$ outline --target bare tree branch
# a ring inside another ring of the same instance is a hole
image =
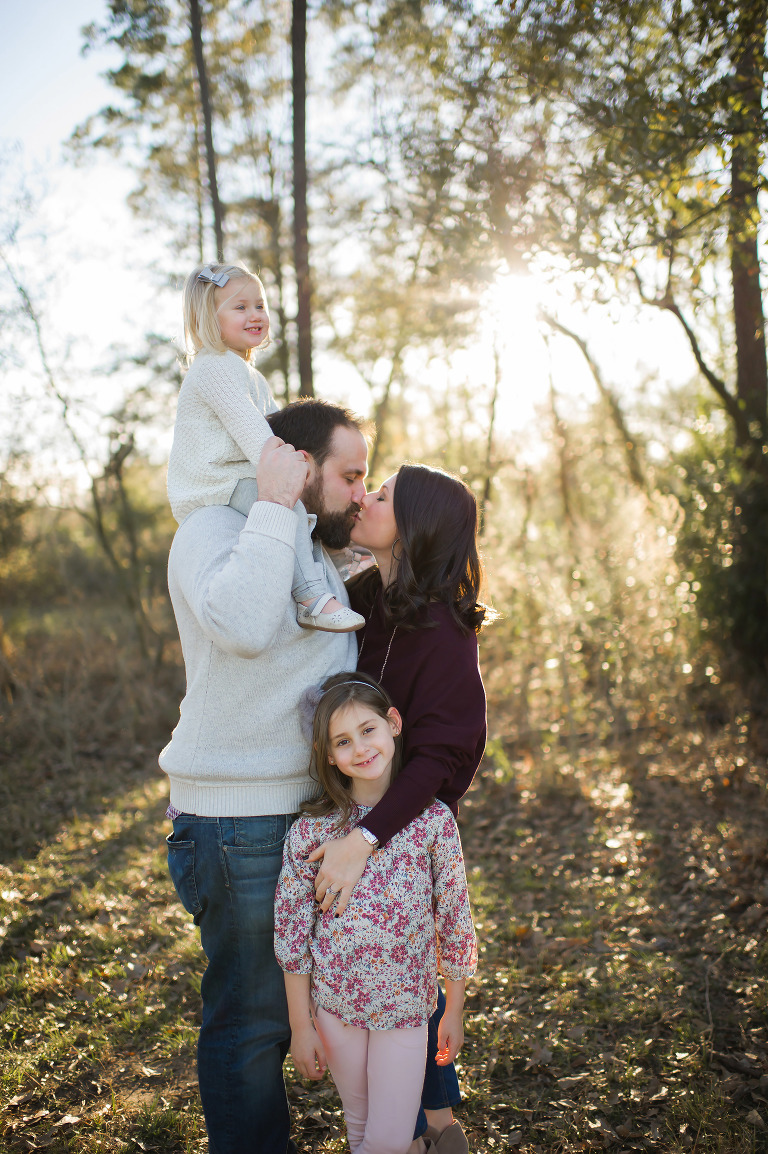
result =
[[[592,374],[601,397],[607,405],[612,420],[619,434],[630,477],[634,485],[647,496],[648,486],[640,451],[636,441],[629,431],[619,401],[612,389],[607,385],[597,364],[583,338],[543,309],[539,309],[539,315],[551,328],[572,340],[580,350]]]

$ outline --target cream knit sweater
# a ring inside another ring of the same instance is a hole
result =
[[[205,816],[253,816],[292,813],[318,789],[308,774],[309,745],[300,728],[298,702],[305,689],[336,672],[356,668],[356,637],[300,628],[290,590],[294,568],[294,543],[299,516],[292,510],[267,501],[254,503],[247,518],[228,506],[201,507],[186,518],[174,537],[169,560],[169,587],[180,636],[188,686],[180,708],[180,719],[159,761],[170,780],[170,804],[179,810]],[[315,559],[325,565],[328,588],[340,602],[349,604],[344,586],[328,556],[315,544]]]
[[[278,409],[265,378],[232,350],[220,355],[203,351],[196,355],[184,379],[179,394],[173,442],[168,465],[168,494],[173,514],[180,525],[193,510],[204,506],[227,505],[240,478],[254,477],[263,446],[272,433],[265,417]]]

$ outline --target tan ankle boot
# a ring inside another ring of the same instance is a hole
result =
[[[469,1154],[468,1141],[459,1121],[455,1121],[440,1134],[429,1126],[423,1137],[432,1139],[434,1150],[439,1154]]]

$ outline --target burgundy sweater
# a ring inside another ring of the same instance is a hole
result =
[[[393,625],[385,624],[379,592],[364,628],[357,633],[360,655],[357,668],[381,682],[401,714],[404,722],[404,767],[379,803],[367,815],[364,823],[382,845],[414,819],[435,796],[457,814],[459,800],[468,789],[483,754],[486,738],[486,701],[478,663],[478,647],[475,633],[464,635],[454,621],[447,604],[432,603],[426,611],[438,627],[407,632],[400,627],[392,639]],[[391,639],[391,650],[384,662]]]

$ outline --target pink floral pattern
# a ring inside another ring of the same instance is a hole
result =
[[[436,1004],[437,971],[450,981],[472,976],[477,966],[477,949],[468,896],[461,844],[453,813],[441,802],[435,802],[383,846],[373,852],[341,918],[334,917],[333,907],[323,915],[314,899],[314,883],[319,864],[306,862],[306,856],[325,841],[348,833],[369,811],[368,807],[358,806],[344,827],[332,834],[337,815],[316,818],[302,815],[293,825],[285,845],[284,862],[277,889],[275,907],[275,953],[283,971],[312,974],[313,1001],[341,1020],[362,1028],[386,1029],[414,1027],[427,1022]]]

